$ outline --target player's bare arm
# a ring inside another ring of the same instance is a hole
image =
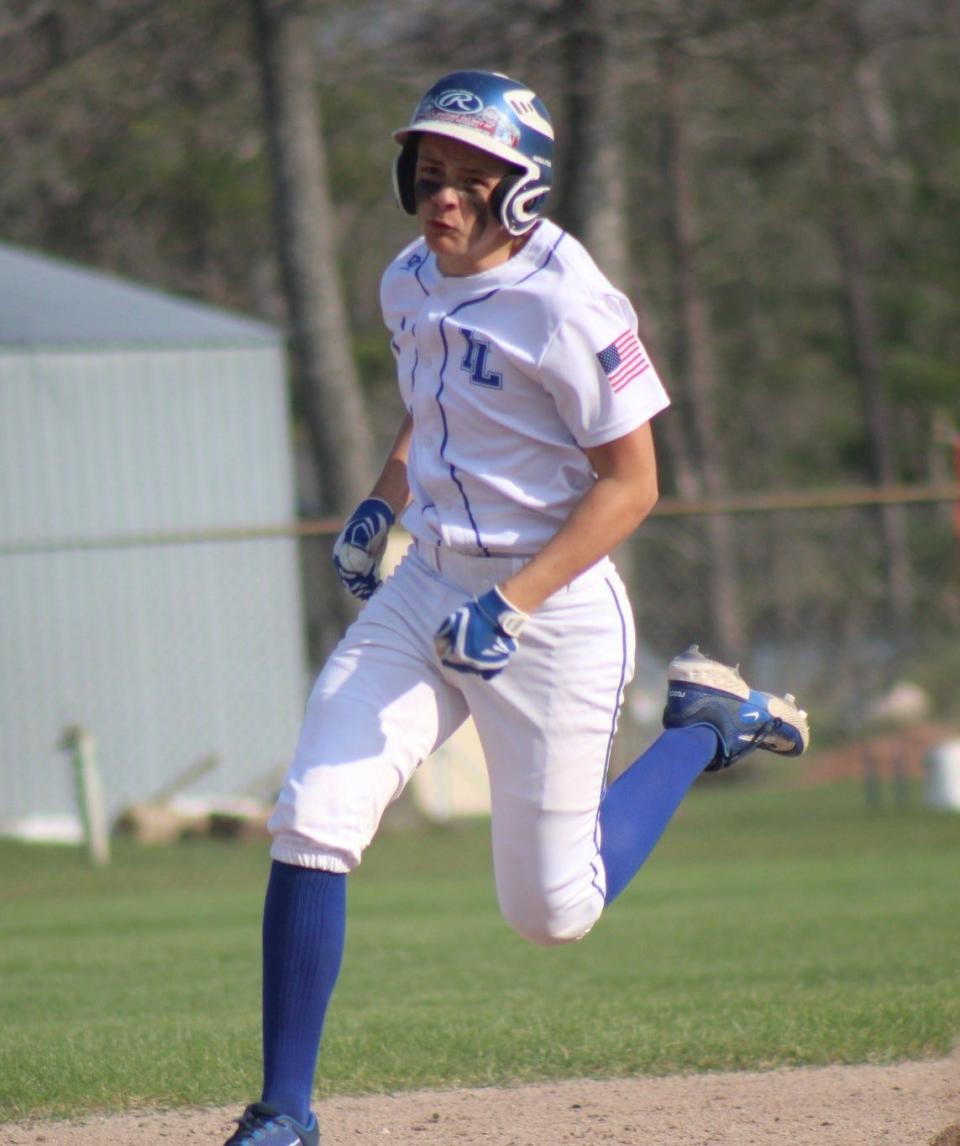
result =
[[[550,596],[607,555],[634,532],[655,506],[658,498],[657,468],[652,432],[649,421],[623,437],[585,451],[598,478],[558,532],[524,568],[506,580],[500,587],[503,596],[518,609],[530,614]]]
[[[380,474],[369,495],[387,502],[397,519],[410,502],[410,492],[407,475],[407,463],[413,426],[412,415],[406,414],[387,457]]]

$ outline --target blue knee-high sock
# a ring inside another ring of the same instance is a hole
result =
[[[606,792],[600,805],[601,855],[605,868],[607,886],[605,900],[608,904],[624,889],[648,857],[689,788],[713,758],[717,750],[717,734],[706,725],[667,730],[635,761],[621,774]]]
[[[264,1085],[262,1100],[305,1124],[309,1117],[312,1088],[325,1016],[341,963],[345,936],[346,875],[293,866],[273,861],[268,883],[263,918],[263,1029]]]

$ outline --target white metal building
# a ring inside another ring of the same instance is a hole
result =
[[[295,498],[282,336],[272,327],[0,243],[0,833],[20,829],[33,818],[75,814],[71,770],[59,743],[67,726],[80,724],[93,733],[110,815],[154,794],[197,760],[216,754],[220,764],[199,784],[204,792],[237,793],[289,758],[297,734],[307,683],[296,541],[289,539],[230,540],[230,531],[293,521]],[[213,531],[218,540],[196,540],[201,531]]]

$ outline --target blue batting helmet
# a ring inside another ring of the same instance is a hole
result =
[[[517,169],[504,177],[491,198],[491,208],[509,233],[520,236],[532,228],[543,211],[552,181],[554,134],[548,110],[536,94],[523,84],[502,74],[475,70],[453,72],[439,79],[420,100],[408,126],[392,134],[402,148],[394,163],[394,187],[399,203],[410,214],[417,212],[414,190],[418,135],[427,132],[451,137],[504,160]]]

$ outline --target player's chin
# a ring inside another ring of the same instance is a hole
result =
[[[429,248],[437,254],[453,254],[459,252],[463,245],[460,233],[448,226],[427,223],[424,228],[424,238]]]

